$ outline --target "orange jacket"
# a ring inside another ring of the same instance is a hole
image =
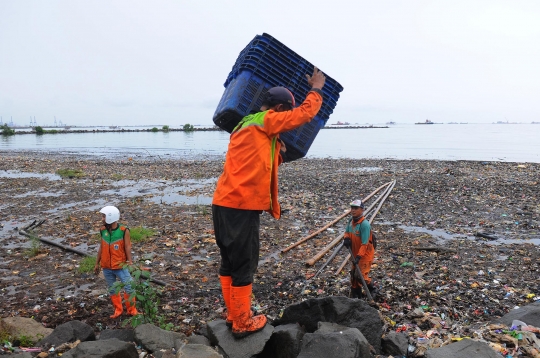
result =
[[[107,269],[122,269],[127,260],[124,237],[125,233],[128,228],[120,224],[117,227],[109,232],[104,225],[100,230],[101,238],[101,252],[100,263],[102,268]]]
[[[352,251],[356,256],[360,256],[362,262],[372,262],[374,257],[375,250],[373,244],[371,228],[369,222],[364,218],[366,217],[362,217],[357,221],[351,220],[347,226],[346,231],[344,237],[351,239],[352,247]],[[361,232],[364,231],[369,231],[369,237],[365,245],[363,242]],[[362,226],[364,226],[364,230],[362,230]]]
[[[266,210],[275,218],[280,219],[280,208],[277,200],[278,188],[278,166],[281,162],[280,149],[280,144],[277,139],[279,134],[296,128],[312,120],[318,112],[322,104],[322,96],[312,90],[300,106],[289,111],[277,112],[270,110],[249,115],[243,118],[231,134],[223,172],[218,180],[212,204],[232,208],[247,210]]]

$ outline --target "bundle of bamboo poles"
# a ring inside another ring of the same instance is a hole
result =
[[[376,189],[361,201],[366,202],[379,192],[384,189],[381,195],[366,209],[364,211],[364,216],[372,215],[368,220],[371,223],[379,212],[384,202],[396,184],[395,180],[384,184]],[[333,260],[341,248],[342,244],[342,239],[345,233],[342,233],[315,255],[306,261],[307,266],[312,266],[334,247],[339,244],[338,248],[333,253],[317,273],[316,276]],[[280,251],[283,253],[287,252],[293,248],[298,246],[321,233],[322,232],[335,224],[350,214],[349,210],[331,222],[327,224],[320,229],[285,248]],[[348,254],[339,269],[335,274],[335,275],[339,274],[348,261],[350,254]],[[378,204],[374,211],[371,210]]]

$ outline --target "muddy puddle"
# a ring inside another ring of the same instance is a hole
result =
[[[162,181],[149,181],[145,180],[141,181],[125,180],[121,180],[112,184],[117,188],[102,191],[99,195],[108,196],[112,195],[129,198],[143,196],[152,202],[160,204],[197,205],[208,205],[212,203],[213,186],[218,178],[211,178],[209,179],[195,179],[183,180],[178,182]]]
[[[59,175],[50,173],[37,173],[25,172],[21,172],[17,170],[4,170],[0,172],[0,178],[23,179],[30,178],[34,178],[50,180],[60,180],[62,179]]]
[[[406,233],[417,233],[429,235],[436,239],[438,244],[440,244],[450,240],[479,240],[486,241],[491,244],[496,245],[519,244],[527,243],[536,245],[540,245],[540,237],[536,236],[528,238],[518,239],[505,237],[505,235],[494,234],[490,233],[490,235],[498,239],[488,239],[476,236],[473,233],[469,234],[456,234],[450,233],[443,229],[430,229],[423,227],[399,225],[397,227],[401,229]],[[382,225],[392,225],[392,223],[385,223]]]

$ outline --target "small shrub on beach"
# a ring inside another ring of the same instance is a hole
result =
[[[194,131],[194,126],[188,123],[183,126],[183,130],[186,132],[189,132]]]
[[[78,272],[82,274],[85,273],[89,273],[93,272],[95,264],[96,264],[96,257],[94,256],[85,256],[81,261],[78,268]]]
[[[56,174],[60,175],[63,178],[80,178],[85,176],[85,174],[83,171],[76,169],[60,169],[56,171]]]
[[[154,127],[150,130],[153,132],[157,132],[160,130],[156,127]]]
[[[26,249],[25,252],[26,256],[30,257],[34,257],[38,255],[40,253],[41,247],[41,243],[37,236],[31,235],[30,240],[31,240],[31,244],[30,248]]]
[[[130,237],[132,242],[139,242],[143,241],[152,236],[155,234],[155,231],[152,229],[144,227],[142,225],[130,229]]]

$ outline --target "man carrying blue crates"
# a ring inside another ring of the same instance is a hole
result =
[[[301,105],[295,108],[294,96],[289,90],[283,87],[270,88],[259,112],[245,116],[234,129],[231,134],[223,172],[218,181],[212,204],[213,219],[216,242],[220,249],[221,263],[219,274],[223,295],[227,310],[227,324],[232,326],[232,333],[235,338],[241,338],[263,329],[268,319],[263,315],[253,316],[251,309],[252,281],[258,265],[260,213],[268,211],[274,218],[279,219],[281,212],[277,199],[278,185],[278,166],[283,161],[280,154],[281,146],[279,134],[296,128],[311,121],[317,114],[321,107],[323,99],[322,91],[326,78],[315,66],[312,76],[306,75],[309,84],[312,88]]]

